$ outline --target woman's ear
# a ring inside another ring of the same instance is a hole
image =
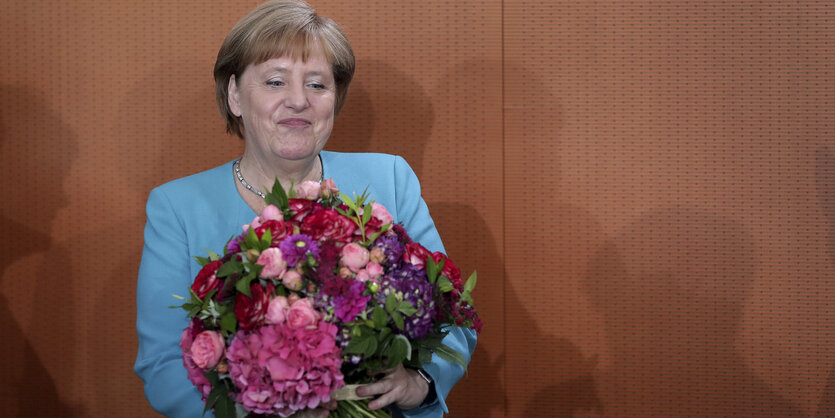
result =
[[[233,73],[230,77],[227,90],[227,98],[228,104],[230,111],[236,116],[240,118],[241,114],[239,96],[239,91],[237,86],[237,82],[236,78]]]

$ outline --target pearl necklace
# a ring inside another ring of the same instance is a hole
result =
[[[240,168],[240,163],[241,159],[239,157],[233,164],[233,168],[235,173],[238,180],[245,188],[263,199],[266,198],[265,194],[259,191],[252,186],[246,181],[242,175]],[[321,166],[320,182],[324,180],[323,177],[324,176],[323,163],[320,156],[318,156]]]

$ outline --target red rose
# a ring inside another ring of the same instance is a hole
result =
[[[211,291],[218,288],[222,285],[222,281],[216,277],[217,270],[224,264],[219,259],[204,266],[200,271],[191,287],[192,291],[199,297],[202,299]]]
[[[382,221],[376,217],[372,217],[369,221],[365,226],[366,237],[369,237],[374,234],[380,231],[383,225]]]
[[[396,223],[392,225],[392,229],[397,236],[399,241],[405,244],[412,243],[412,240],[402,225]]]
[[[254,283],[250,288],[252,296],[251,298],[242,293],[238,293],[235,300],[234,312],[239,324],[241,328],[247,330],[264,323],[269,303],[270,297],[273,289],[271,283],[266,289],[258,283]]]
[[[293,225],[289,222],[277,220],[270,220],[263,223],[257,228],[255,230],[256,236],[260,239],[266,230],[270,230],[271,234],[271,247],[277,247],[282,240],[293,233]]]
[[[296,223],[301,223],[308,214],[310,214],[313,209],[315,204],[314,201],[307,199],[289,199],[289,208],[292,215],[291,220]]]
[[[404,253],[403,254],[403,260],[408,263],[420,268],[425,268],[425,264],[427,259],[432,255],[428,250],[418,243],[413,242],[406,244]]]
[[[341,215],[334,210],[329,208],[311,214],[305,218],[300,231],[319,241],[330,240],[337,242],[346,243],[351,242],[356,226],[353,221]]]
[[[463,291],[463,282],[462,282],[460,269],[445,255],[439,252],[432,253],[433,261],[438,265],[444,259],[444,264],[441,273],[450,280],[454,288],[461,292]]]

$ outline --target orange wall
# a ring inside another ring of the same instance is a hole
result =
[[[834,416],[835,408],[835,6],[829,1],[769,2],[577,1],[321,1],[313,4],[346,27],[358,58],[357,75],[328,147],[333,150],[390,152],[406,156],[421,178],[425,195],[451,255],[464,270],[479,269],[477,301],[486,324],[467,378],[455,388],[451,401],[453,416],[655,416],[717,415]],[[0,157],[5,174],[2,179],[0,266],[1,403],[8,415],[152,416],[132,367],[135,351],[135,279],[141,248],[145,198],[154,185],[231,160],[241,153],[240,141],[226,136],[214,104],[211,70],[218,47],[229,28],[257,3],[252,1],[51,1],[6,1],[0,14]]]

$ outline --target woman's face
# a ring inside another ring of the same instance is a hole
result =
[[[336,88],[331,66],[321,48],[317,46],[311,51],[305,62],[285,57],[271,59],[259,64],[249,65],[237,80],[233,75],[229,83],[229,104],[233,114],[242,118],[247,147],[267,158],[276,157],[287,160],[301,160],[315,157],[325,146],[333,127]]]

